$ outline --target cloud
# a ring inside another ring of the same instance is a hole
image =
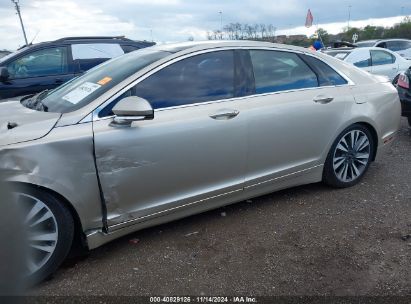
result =
[[[292,0],[275,1],[269,0],[210,0],[201,2],[196,0],[111,0],[107,1],[95,0],[20,0],[23,19],[26,27],[28,39],[31,40],[38,34],[35,42],[52,40],[67,36],[104,35],[125,35],[130,38],[141,40],[151,40],[151,36],[156,42],[177,41],[186,41],[190,36],[198,40],[206,39],[207,31],[219,29],[222,16],[223,24],[234,22],[254,24],[259,23],[272,24],[277,27],[278,33],[282,33],[286,29],[285,33],[311,33],[312,29],[307,30],[303,27],[308,7],[313,11],[314,21],[332,32],[339,31],[345,26],[348,16],[348,6],[351,2],[351,18],[353,22],[373,18],[391,17],[399,15],[401,11],[401,6],[387,5],[386,0],[364,0],[355,2],[346,0],[315,0]],[[0,48],[15,49],[24,43],[18,19],[11,1],[0,1]],[[378,24],[391,25],[382,19],[373,19]],[[404,6],[403,13],[411,13],[411,5]]]

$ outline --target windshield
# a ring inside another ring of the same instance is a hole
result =
[[[363,42],[358,42],[356,43],[357,47],[371,47],[375,45],[376,41],[365,41]]]
[[[43,95],[40,100],[45,109],[50,112],[65,113],[80,109],[94,100],[134,73],[156,61],[169,55],[171,53],[160,51],[147,49],[140,50],[115,58],[95,67],[87,72],[83,75]]]

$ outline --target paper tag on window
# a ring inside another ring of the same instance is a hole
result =
[[[81,85],[69,93],[62,97],[64,100],[68,101],[73,104],[77,104],[78,103],[86,97],[91,94],[99,88],[101,87],[101,85],[89,82],[86,82]]]
[[[96,83],[99,83],[97,84],[104,85],[111,81],[113,79],[110,77],[105,77]]]

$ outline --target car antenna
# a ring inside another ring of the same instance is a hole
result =
[[[34,37],[29,44],[30,45],[32,45],[34,41],[37,37],[40,31],[41,30],[38,30]]]

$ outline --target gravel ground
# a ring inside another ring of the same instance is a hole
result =
[[[240,295],[411,295],[411,131],[403,119],[399,138],[382,160],[373,164],[360,184],[352,188],[337,190],[318,184],[294,188],[257,198],[160,226],[144,230],[122,238],[93,251],[86,258],[69,261],[49,280],[37,287],[31,292],[41,295]]]

